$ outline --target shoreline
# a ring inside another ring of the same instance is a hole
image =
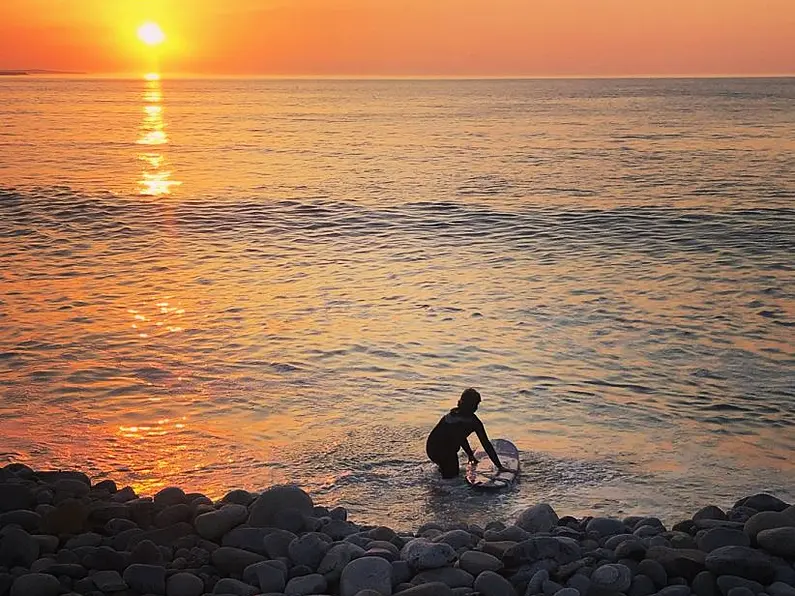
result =
[[[710,503],[667,528],[657,516],[587,517],[558,516],[553,505],[543,503],[527,508],[511,521],[493,520],[481,526],[465,523],[446,525],[429,521],[409,531],[396,531],[385,526],[356,524],[343,506],[319,506],[296,485],[275,485],[258,494],[235,488],[215,502],[200,493],[186,493],[178,487],[166,487],[151,497],[142,497],[108,479],[95,483],[80,471],[36,471],[20,463],[0,467],[0,596],[57,596],[61,594],[195,596],[202,594],[328,596],[426,595],[545,596],[691,596],[795,596],[795,506],[763,493],[743,497],[726,510]]]

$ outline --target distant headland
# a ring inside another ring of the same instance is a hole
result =
[[[14,70],[0,70],[0,76],[21,76],[44,75],[84,75],[88,73],[84,72],[51,70],[41,69],[18,69]]]

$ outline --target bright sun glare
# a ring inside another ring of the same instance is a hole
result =
[[[164,33],[158,24],[151,22],[147,22],[138,28],[138,36],[141,41],[150,46],[156,46],[162,44],[165,40],[165,35]]]

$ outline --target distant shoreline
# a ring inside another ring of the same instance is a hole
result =
[[[46,75],[86,75],[89,73],[78,71],[61,71],[55,70],[33,69],[14,69],[12,70],[0,70],[0,76],[23,76]]]

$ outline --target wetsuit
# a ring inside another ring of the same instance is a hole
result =
[[[474,453],[468,442],[467,437],[474,431],[489,457],[496,466],[500,466],[500,461],[491,443],[488,438],[482,423],[474,413],[461,412],[458,408],[453,408],[449,413],[442,417],[429,435],[426,444],[426,453],[431,460],[438,465],[444,478],[453,478],[458,476],[459,471],[458,450],[462,447],[470,458],[474,457]]]

